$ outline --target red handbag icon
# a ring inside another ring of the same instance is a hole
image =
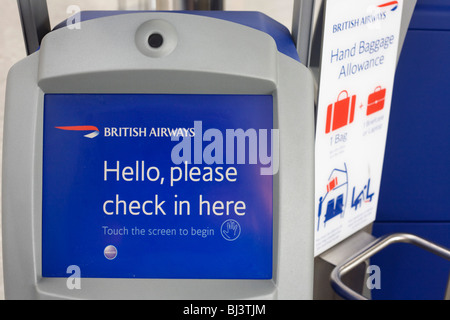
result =
[[[367,115],[370,115],[375,113],[383,109],[385,104],[386,89],[382,89],[381,86],[377,86],[379,87],[375,88],[374,93],[370,94],[368,100],[367,111]]]
[[[332,131],[334,131],[347,125],[353,122],[354,118],[356,98],[356,95],[354,95],[350,98],[347,91],[343,90],[338,96],[338,101],[328,106],[325,132],[327,134]],[[341,95],[345,92],[346,98],[341,99]]]

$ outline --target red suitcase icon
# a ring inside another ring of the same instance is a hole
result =
[[[384,107],[385,103],[386,89],[382,89],[381,86],[377,86],[379,87],[375,88],[374,93],[370,94],[368,100],[367,111],[367,115],[370,115],[382,110]]]
[[[343,127],[353,122],[354,118],[356,98],[356,95],[354,95],[350,98],[347,91],[343,90],[338,96],[338,100],[333,104],[329,104],[327,111],[326,128],[325,130],[327,134],[338,129]],[[341,96],[345,93],[346,97],[342,99]]]
[[[334,179],[327,184],[327,193],[331,192],[338,184],[338,181],[336,176]]]

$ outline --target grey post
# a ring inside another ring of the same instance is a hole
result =
[[[292,27],[292,35],[297,48],[298,53],[301,61],[305,66],[309,67],[310,49],[311,41],[311,37],[313,9],[315,0],[294,0],[293,22]]]
[[[46,0],[17,0],[19,12],[27,54],[29,55],[37,51],[44,36],[51,30],[47,5]]]

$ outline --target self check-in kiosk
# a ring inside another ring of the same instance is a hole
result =
[[[50,30],[45,1],[18,1],[29,56],[15,65],[8,75],[4,136],[3,173],[3,249],[6,299],[327,299],[331,290],[348,299],[365,299],[342,281],[342,277],[391,243],[408,242],[450,260],[450,251],[414,235],[397,234],[377,239],[366,232],[375,221],[395,71],[415,2],[411,0],[381,1],[330,0],[326,1],[295,0],[292,32],[261,12],[202,11],[85,11]]]
[[[308,299],[312,297],[313,249],[313,218],[314,82],[310,71],[301,62],[288,29],[263,14],[248,12],[88,12],[81,15],[79,28],[57,28],[45,36],[38,50],[14,66],[9,73],[5,119],[3,174],[3,228],[6,298],[221,299]],[[68,285],[72,277],[79,277],[81,290]]]

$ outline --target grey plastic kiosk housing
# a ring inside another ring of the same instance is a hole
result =
[[[170,12],[143,12],[106,17],[83,22],[80,29],[61,28],[46,35],[38,51],[16,64],[8,74],[5,115],[3,165],[3,250],[5,285],[6,299],[311,299],[313,287],[313,267],[314,96],[314,81],[310,71],[301,63],[279,52],[274,39],[265,33],[239,24],[203,16]],[[279,171],[273,178],[273,267],[272,279],[259,280],[237,279],[148,279],[84,278],[81,272],[81,290],[67,288],[67,277],[42,277],[42,216],[44,96],[48,94],[152,94],[223,95],[273,95],[273,129],[279,129]],[[156,30],[164,37],[164,45],[155,49],[148,46],[148,35]]]

